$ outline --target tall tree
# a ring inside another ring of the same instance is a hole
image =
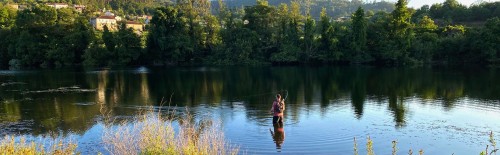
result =
[[[334,28],[331,22],[330,23],[331,18],[327,16],[327,12],[325,8],[323,8],[321,13],[320,16],[320,23],[319,27],[320,31],[320,38],[318,50],[319,50],[318,59],[324,62],[332,62],[340,60],[342,53],[338,48],[338,38],[335,37],[335,33]]]
[[[118,31],[114,34],[115,36],[116,48],[114,52],[114,57],[116,60],[115,62],[120,65],[129,65],[139,58],[142,49],[141,40],[140,36],[132,29],[130,28],[126,28],[125,24],[123,23],[121,24]]]
[[[436,32],[437,28],[437,26],[432,19],[427,16],[423,16],[419,21],[416,26],[416,32],[417,34],[414,41],[412,43],[412,47],[410,57],[414,58],[416,62],[421,63],[430,63],[437,47],[438,40],[438,36]]]
[[[275,8],[268,4],[267,0],[258,0],[257,5],[245,8],[245,14],[243,18],[244,23],[246,28],[253,31],[259,35],[259,43],[258,48],[253,54],[252,52],[252,57],[256,58],[259,60],[263,61],[270,57],[272,49],[275,49],[276,45],[273,39],[272,40],[275,29],[276,21]]]
[[[177,63],[189,61],[190,56],[189,54],[193,51],[186,25],[187,23],[183,13],[176,8],[172,6],[158,8],[155,13],[151,22],[150,30],[147,42],[148,48],[148,52],[151,57],[150,59],[154,60],[154,63],[165,64]]]
[[[389,58],[393,60],[399,60],[399,63],[404,63],[408,61],[409,57],[409,52],[408,50],[411,46],[411,40],[413,36],[412,26],[411,21],[411,13],[407,7],[407,0],[398,0],[395,10],[392,12],[391,29],[391,36],[395,46],[391,50],[392,54]]]
[[[359,7],[358,7],[357,11],[353,14],[352,19],[352,31],[351,38],[352,38],[350,50],[351,48],[351,52],[350,57],[352,63],[359,63],[369,61],[369,55],[367,52],[367,45],[366,47],[367,39],[367,21],[366,21],[363,8]]]
[[[316,39],[316,23],[312,16],[309,13],[306,18],[306,21],[304,26],[303,53],[301,57],[301,61],[308,63],[314,60],[311,59],[318,56],[316,52],[317,48]]]
[[[52,32],[57,28],[55,26],[57,22],[57,14],[56,9],[43,5],[36,5],[32,7],[34,8],[24,10],[19,13],[16,19],[16,31],[19,36],[13,46],[15,48],[10,48],[9,51],[13,57],[18,63],[14,63],[17,65],[24,66],[28,66],[47,67],[48,63],[47,53],[52,45],[54,44],[50,44],[53,38]]]

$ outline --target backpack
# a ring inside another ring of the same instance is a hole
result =
[[[275,104],[274,111],[278,113],[281,113],[283,111],[283,107],[281,103],[279,103],[279,102]]]

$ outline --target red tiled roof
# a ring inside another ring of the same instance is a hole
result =
[[[67,5],[69,4],[63,3],[47,3],[47,5]]]
[[[115,19],[115,16],[100,16],[98,17],[96,18],[98,19]]]
[[[143,24],[135,21],[127,21],[126,24],[132,24],[137,25],[141,25]]]

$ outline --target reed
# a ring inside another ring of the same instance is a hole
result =
[[[489,136],[489,141],[491,145],[493,148],[492,152],[489,154],[493,154],[494,153],[496,155],[496,153],[498,150],[496,147],[496,142],[494,138],[493,132],[491,130]]]
[[[496,142],[494,138],[494,135],[492,131],[490,131],[489,136],[489,142],[490,144],[486,146],[486,147],[485,151],[480,152],[480,155],[496,155],[496,153],[498,150],[496,147]],[[492,149],[489,153],[489,148],[491,144]]]
[[[392,155],[397,155],[397,149],[398,151],[397,146],[397,141],[393,140],[395,141],[392,141]]]
[[[354,137],[354,155],[358,155],[358,153],[357,144],[356,137]]]
[[[367,140],[366,146],[367,154],[368,155],[375,155],[374,151],[373,150],[373,143],[370,137],[368,135]]]
[[[209,119],[202,119],[196,122],[190,114],[184,114],[180,117],[175,117],[172,115],[164,116],[157,112],[149,112],[136,116],[134,121],[126,121],[114,126],[106,128],[103,135],[103,140],[105,145],[105,149],[112,154],[188,154],[207,155],[218,154],[222,155],[229,154],[238,154],[239,148],[231,145],[225,140],[223,132],[220,126],[222,122]]]
[[[5,155],[36,155],[45,154],[58,155],[77,154],[76,149],[77,145],[71,142],[66,142],[60,139],[56,138],[50,138],[42,142],[27,141],[25,137],[22,137],[17,140],[12,136],[5,136],[0,142],[0,154]]]

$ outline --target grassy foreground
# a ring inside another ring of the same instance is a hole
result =
[[[75,152],[77,145],[70,142],[64,142],[59,139],[51,139],[49,143],[43,143],[27,142],[25,138],[21,138],[21,139],[16,141],[13,136],[6,136],[4,139],[0,140],[0,155],[42,155],[46,154],[59,155],[75,154]]]
[[[160,154],[179,155],[184,154],[209,155],[216,154],[220,155],[231,154],[237,154],[240,149],[236,146],[230,145],[226,140],[220,126],[220,122],[207,119],[196,121],[188,114],[182,115],[182,117],[176,117],[172,115],[165,116],[160,114],[160,112],[145,112],[147,113],[137,115],[133,120],[116,123],[115,120],[105,119],[105,127],[101,138],[106,152],[101,152],[105,154],[114,154],[127,155],[135,154],[156,155]],[[53,138],[43,142],[27,142],[25,138],[16,139],[14,136],[8,136],[0,140],[0,155],[36,155],[49,154],[56,155],[81,154],[76,151],[77,145],[74,143]]]
[[[221,122],[216,122],[210,119],[203,119],[199,121],[195,121],[189,114],[184,115],[181,117],[165,116],[159,115],[159,113],[150,112],[139,116],[132,122],[125,122],[120,125],[106,128],[102,137],[108,151],[112,154],[170,154],[168,155],[185,154],[208,155],[217,154],[221,155],[228,154],[238,154],[239,148],[231,145],[225,140],[223,132],[220,126]],[[172,123],[177,123],[176,128]]]

